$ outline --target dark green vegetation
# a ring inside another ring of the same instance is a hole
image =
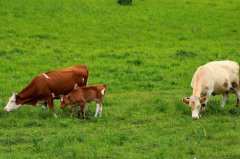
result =
[[[212,96],[206,108],[206,113],[197,121],[192,121],[190,108],[184,105],[180,99],[191,95],[190,83],[195,70],[201,65],[214,60],[232,60],[240,63],[240,4],[239,0],[226,1],[222,0],[161,1],[157,0],[134,0],[131,5],[120,5],[114,0],[103,0],[73,1],[54,0],[32,1],[16,0],[6,1],[0,0],[0,7],[0,136],[0,158],[123,158],[240,158],[239,147],[240,124],[239,120],[240,108],[235,107],[236,101],[235,94],[230,96],[223,110],[220,106],[222,96]],[[108,90],[103,103],[103,117],[94,119],[95,104],[90,104],[90,113],[85,121],[75,117],[69,119],[70,106],[63,110],[59,109],[60,102],[55,100],[55,109],[59,117],[55,119],[48,109],[43,115],[41,106],[25,106],[11,113],[6,113],[3,109],[7,104],[12,92],[19,92],[28,85],[31,80],[41,73],[70,66],[84,63],[90,70],[89,85],[100,84],[108,84]]]

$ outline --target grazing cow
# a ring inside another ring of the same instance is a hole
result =
[[[214,95],[223,94],[223,98],[221,106],[224,107],[224,106],[229,95],[228,93],[235,93],[237,97],[237,102],[236,106],[238,106],[240,97],[239,80],[239,67],[238,63],[231,61],[214,61],[216,62],[211,62],[199,67],[195,73],[192,80],[191,85],[193,89],[193,93],[191,97],[185,98],[184,97],[183,102],[191,107],[192,113],[192,118],[195,119],[199,119],[200,103],[202,104],[202,111],[205,111],[205,107],[211,95]]]
[[[77,87],[86,86],[88,82],[88,80],[89,72],[87,67],[83,65],[77,65],[75,66],[74,66],[41,74],[35,77],[26,88],[25,88],[19,93],[13,93],[13,94],[4,110],[8,112],[13,111],[24,105],[31,105],[35,106],[38,105],[42,105],[43,110],[45,111],[48,104],[51,111],[55,117],[57,117],[55,113],[54,112],[54,106],[53,99],[58,99],[59,95],[65,95],[72,91],[73,89]]]
[[[64,96],[60,96],[61,100],[61,109],[64,109],[67,105],[71,105],[71,109],[70,118],[72,118],[72,114],[74,110],[75,107],[80,105],[81,109],[81,113],[83,114],[83,119],[85,119],[85,110],[84,106],[86,103],[90,103],[94,101],[96,101],[97,105],[96,106],[96,111],[94,117],[98,117],[97,116],[99,112],[99,117],[101,117],[102,111],[102,104],[101,104],[104,98],[107,88],[107,86],[105,85],[96,85],[92,86],[80,87],[75,89],[68,94]],[[80,117],[80,109],[78,113]]]

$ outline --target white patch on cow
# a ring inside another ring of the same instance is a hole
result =
[[[44,100],[40,100],[42,101],[38,101],[38,104],[37,102],[36,106],[39,105],[43,105],[48,101]]]
[[[104,88],[101,92],[103,96],[104,95],[105,89]]]
[[[198,119],[199,118],[197,108],[195,108],[192,112],[192,118],[197,118]]]
[[[53,99],[55,97],[54,93],[52,93]]]
[[[16,95],[18,94],[13,93],[12,97],[10,98],[8,103],[4,109],[4,110],[8,112],[13,111],[17,109],[22,106],[24,105],[21,104],[17,105],[16,102]]]
[[[63,102],[63,97],[61,97],[61,102]]]
[[[78,87],[78,86],[77,82],[74,86],[74,89]]]
[[[200,105],[200,99],[201,98],[192,96],[191,98],[190,96],[190,101],[193,101],[195,105],[195,108],[192,112],[192,118],[196,119],[200,119],[199,118],[198,114],[199,116]]]
[[[42,74],[48,79],[50,79],[49,75],[48,77],[45,73]]]

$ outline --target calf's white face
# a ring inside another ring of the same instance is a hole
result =
[[[205,102],[206,98],[207,97],[198,98],[200,97],[195,97],[191,96],[189,99],[188,97],[183,99],[183,101],[185,104],[190,106],[191,108],[192,114],[192,118],[195,119],[199,119],[199,116],[201,105],[202,104]]]
[[[8,111],[13,111],[17,109],[22,106],[22,104],[18,104],[17,106],[16,102],[17,96],[15,93],[11,93],[13,94],[11,98],[10,98],[8,103],[4,109],[5,111],[10,112]]]

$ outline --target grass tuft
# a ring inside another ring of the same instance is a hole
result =
[[[118,4],[125,5],[131,5],[132,4],[132,0],[118,0]]]

